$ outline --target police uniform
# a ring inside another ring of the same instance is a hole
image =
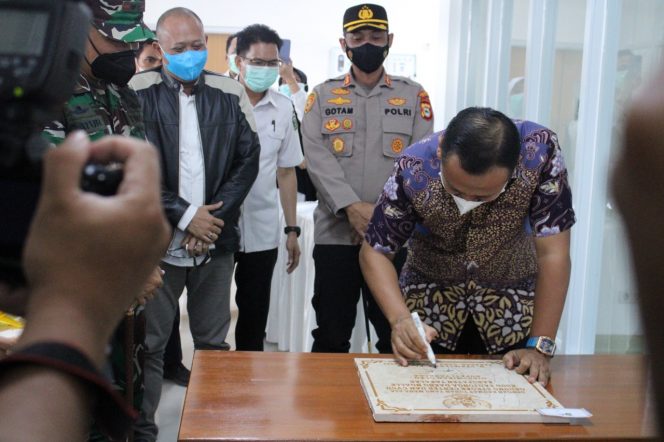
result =
[[[344,209],[357,201],[375,203],[392,171],[395,159],[410,144],[432,133],[433,125],[433,113],[428,95],[421,85],[409,79],[383,74],[379,82],[370,90],[356,82],[351,71],[346,75],[331,79],[315,87],[307,100],[303,122],[303,145],[309,173],[317,189],[319,202],[315,212],[315,243],[314,254],[316,277],[313,301],[318,327],[313,333],[314,341],[313,351],[339,352],[348,351],[360,290],[365,291],[369,316],[379,336],[378,350],[387,353],[391,352],[389,325],[375,304],[362,277],[358,262],[359,247]],[[366,26],[387,30],[387,17],[383,8],[373,5],[360,5],[347,10],[344,19],[344,28],[354,30]]]
[[[119,135],[130,136],[146,140],[140,105],[136,93],[126,86],[119,86],[81,73],[71,98],[62,106],[61,115],[43,128],[42,136],[56,146],[62,142],[70,132],[77,130],[84,130],[93,142],[107,135]],[[142,23],[144,2],[139,0],[85,0],[93,15],[92,25],[105,37],[127,43],[138,42],[156,38],[154,34]],[[130,320],[125,318],[116,330],[111,342],[110,365],[108,369],[113,382],[124,396],[126,392],[125,341],[128,322],[132,327],[133,355],[133,407],[138,410],[142,402],[143,390],[143,362],[145,347],[145,319],[141,307]],[[104,441],[111,440],[94,426],[89,435],[90,441]]]

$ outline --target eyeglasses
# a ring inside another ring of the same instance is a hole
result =
[[[209,249],[205,256],[199,257],[189,255],[187,250],[183,247],[179,247],[172,249],[168,249],[166,253],[169,256],[176,258],[189,258],[193,259],[193,263],[195,268],[200,267],[208,263],[211,259],[211,255]],[[201,260],[197,263],[197,258]]]
[[[283,64],[282,60],[277,59],[275,60],[265,60],[258,58],[254,58],[250,59],[243,57],[239,57],[247,61],[248,64],[252,66],[261,67],[279,67]]]

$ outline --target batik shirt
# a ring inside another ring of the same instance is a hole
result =
[[[536,280],[538,270],[534,239],[560,233],[571,228],[575,221],[571,193],[561,150],[555,133],[532,122],[515,120],[521,139],[521,151],[517,166],[503,193],[496,199],[461,215],[452,197],[442,185],[439,173],[441,165],[436,153],[442,131],[411,146],[396,160],[393,173],[387,181],[372,218],[365,238],[374,249],[383,253],[394,253],[408,242],[408,258],[400,276],[400,285],[408,308],[424,317],[426,323],[439,331],[437,343],[453,351],[469,315],[473,319],[489,353],[496,353],[527,338],[532,324]]]

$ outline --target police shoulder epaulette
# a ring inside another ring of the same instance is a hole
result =
[[[324,83],[339,82],[343,82],[346,76],[346,74],[344,74],[337,77],[330,78],[324,81]]]
[[[394,76],[390,75],[390,78],[392,82],[400,82],[405,83],[409,85],[421,87],[421,85],[415,81],[407,77],[399,76]]]

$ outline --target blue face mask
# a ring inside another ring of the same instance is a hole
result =
[[[289,85],[284,83],[285,84],[280,85],[279,88],[279,92],[289,97],[291,97],[292,94]],[[297,84],[302,92],[303,90],[304,92],[305,85],[304,83],[300,83],[298,82]]]
[[[184,81],[188,82],[196,80],[200,75],[207,60],[207,50],[195,51],[191,50],[177,54],[169,54],[162,49],[165,58],[169,63],[164,65],[166,69],[175,76]]]
[[[257,93],[265,92],[278,78],[278,67],[263,67],[248,65],[246,65],[246,69],[244,79],[246,85],[253,91]]]

